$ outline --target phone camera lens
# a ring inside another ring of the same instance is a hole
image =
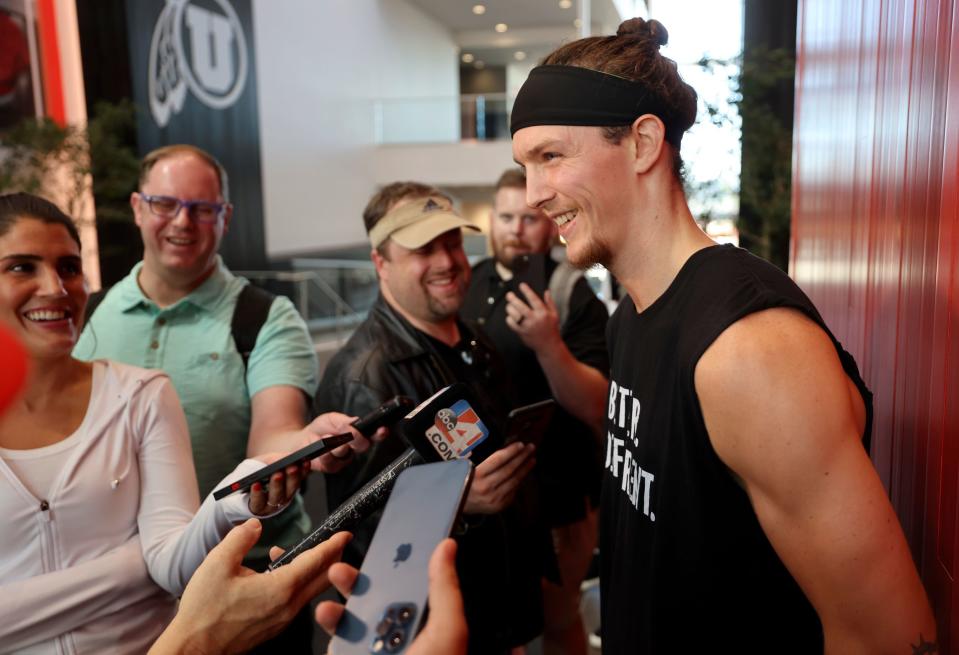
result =
[[[393,652],[402,647],[405,640],[405,632],[401,630],[394,630],[389,636],[386,645],[387,652]]]
[[[404,624],[408,623],[412,619],[413,615],[413,608],[409,606],[402,606],[397,611],[397,619],[399,623]]]
[[[389,618],[383,618],[378,624],[376,628],[375,633],[378,637],[385,637],[389,632],[393,625],[393,621]]]

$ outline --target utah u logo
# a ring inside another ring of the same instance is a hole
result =
[[[213,109],[224,109],[234,104],[244,88],[249,64],[245,36],[236,12],[227,0],[211,0],[207,5],[216,5],[219,11],[197,4],[192,0],[168,0],[154,27],[148,66],[148,93],[151,112],[159,127],[166,127],[172,115],[181,112],[188,89],[200,101]]]

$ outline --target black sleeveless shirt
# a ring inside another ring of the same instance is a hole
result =
[[[601,575],[603,651],[610,653],[822,653],[822,627],[814,610],[769,543],[742,488],[735,481],[711,447],[694,386],[695,367],[702,354],[727,327],[748,314],[774,307],[796,308],[820,325],[833,341],[846,372],[862,393],[867,410],[866,435],[871,429],[871,397],[852,358],[833,337],[809,299],[783,272],[744,250],[730,246],[713,246],[694,253],[662,296],[640,314],[627,296],[608,323],[611,366],[601,523]]]

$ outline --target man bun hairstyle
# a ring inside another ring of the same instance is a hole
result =
[[[650,37],[659,46],[667,45],[668,41],[668,32],[663,24],[655,19],[647,20],[637,17],[622,22],[619,26],[617,30],[616,36],[636,35],[643,37]]]
[[[661,22],[636,17],[622,22],[615,36],[586,37],[562,46],[547,56],[540,64],[586,68],[640,83],[647,87],[670,112],[671,123],[684,132],[695,123],[697,111],[697,95],[694,89],[681,79],[675,62],[659,53],[659,48],[668,43],[668,31]],[[603,127],[604,136],[612,143],[618,143],[629,133],[630,127]],[[678,148],[670,146],[673,152],[674,171],[678,180],[682,180],[682,162]]]

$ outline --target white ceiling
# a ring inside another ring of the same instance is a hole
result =
[[[485,29],[492,30],[496,23],[505,23],[511,27],[522,28],[552,26],[571,26],[578,13],[579,0],[573,0],[571,9],[561,9],[558,0],[408,0],[411,4],[415,5],[454,32]],[[592,5],[593,20],[601,19],[604,13],[614,9],[611,0],[593,0]],[[482,4],[486,6],[485,14],[476,16],[471,9],[475,4]]]
[[[525,51],[530,59],[539,59],[563,42],[577,38],[580,32],[573,22],[578,16],[580,0],[573,0],[570,9],[560,8],[558,0],[407,0],[447,28],[462,51],[476,54],[488,64],[501,65],[513,60],[513,53],[518,50]],[[615,0],[591,0],[591,22],[593,33],[607,33],[614,30],[622,19],[615,5]],[[481,15],[473,14],[472,7],[477,4],[484,4],[487,10]],[[506,23],[509,29],[504,33],[497,33],[493,27],[498,23]]]

